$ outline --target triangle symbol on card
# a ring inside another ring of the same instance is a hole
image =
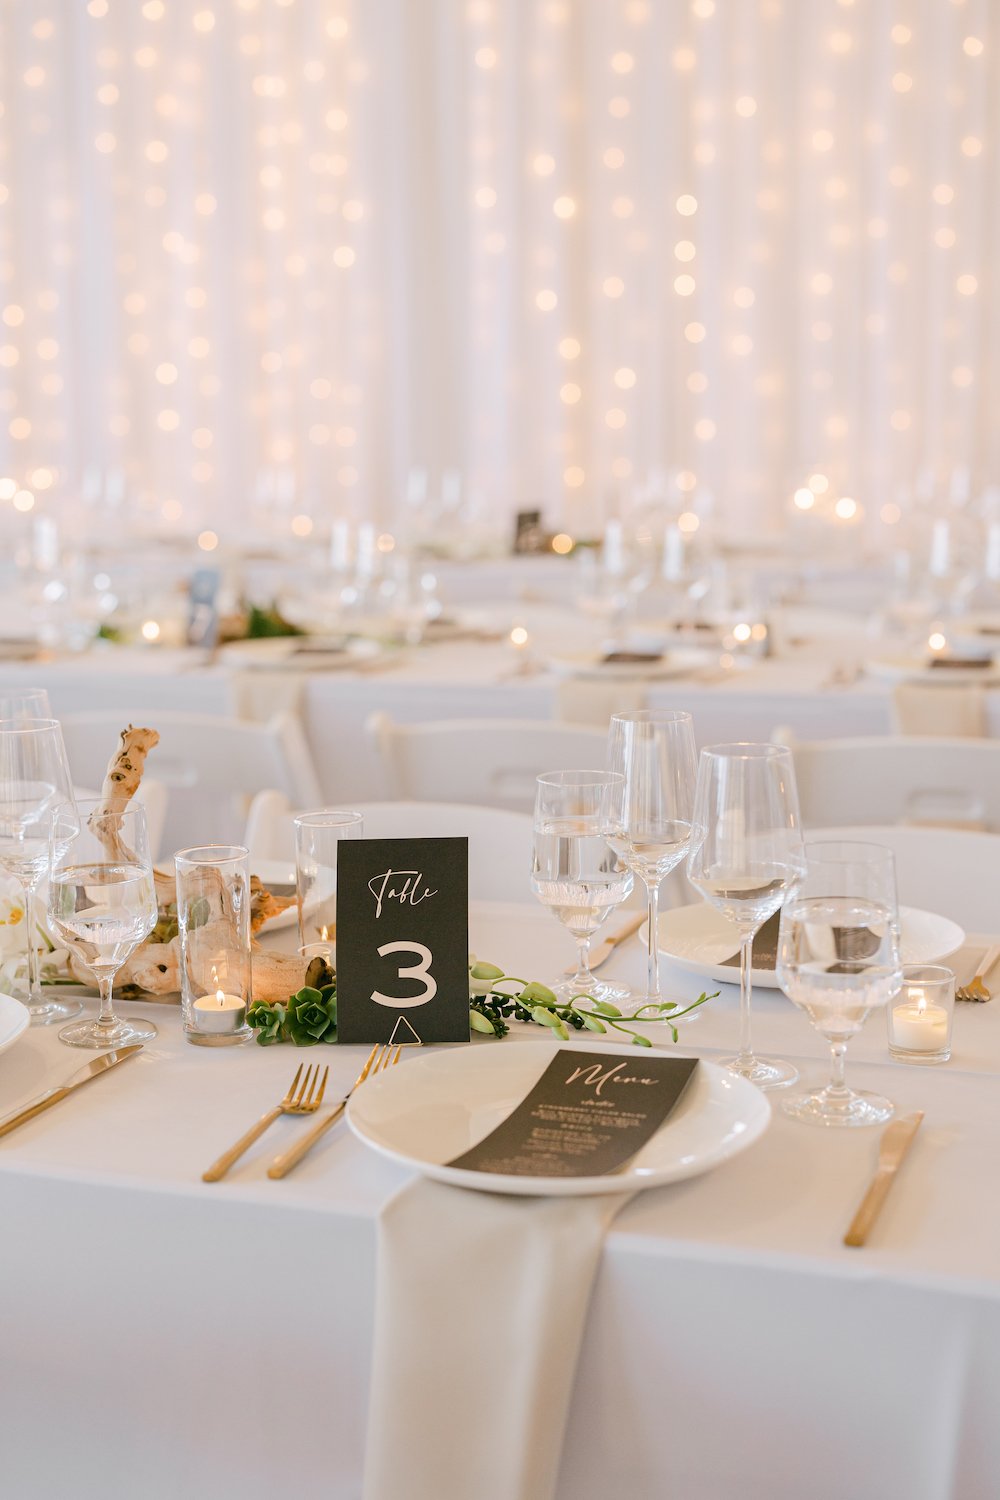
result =
[[[388,1043],[389,1046],[402,1046],[423,1045],[422,1040],[406,1017],[400,1014],[397,1019]]]

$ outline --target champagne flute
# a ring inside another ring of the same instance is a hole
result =
[[[696,771],[696,752],[691,714],[679,711],[646,710],[613,715],[609,732],[609,767],[621,777],[609,798],[609,843],[626,865],[644,882],[647,895],[647,983],[643,1006],[661,1002],[658,941],[659,892],[663,880],[689,853],[695,828],[693,812]]]
[[[49,884],[48,911],[52,926],[78,953],[94,975],[101,993],[98,1019],[78,1021],[60,1031],[59,1038],[70,1045],[88,1048],[115,1047],[156,1038],[156,1027],[146,1020],[126,1020],[113,1013],[113,986],[115,975],[137,946],[150,934],[157,920],[157,904],[144,809],[134,806],[122,812],[109,812],[99,801],[80,805],[80,826],[74,834],[59,813],[54,823],[52,871]]]
[[[831,1044],[831,1079],[826,1087],[784,1101],[783,1110],[794,1118],[831,1127],[853,1127],[884,1123],[893,1115],[894,1105],[882,1096],[848,1089],[844,1076],[847,1042],[858,1032],[872,1009],[887,1005],[902,985],[894,856],[889,849],[858,841],[823,841],[806,845],[806,871],[781,912],[777,974],[784,993],[807,1014],[815,1029]]]
[[[753,1053],[751,1039],[752,954],[754,935],[768,918],[774,915],[803,872],[805,863],[793,762],[789,749],[771,744],[738,743],[704,748],[700,757],[694,815],[702,837],[688,860],[688,878],[704,897],[734,923],[740,934],[740,1041],[737,1055],[722,1062],[732,1071],[766,1089],[787,1086],[799,1076],[792,1064],[758,1058]]]
[[[37,716],[0,720],[0,867],[18,880],[22,888],[27,919],[28,1007],[32,1025],[47,1025],[67,1019],[83,1009],[79,1000],[42,999],[38,946],[34,929],[33,906],[38,887],[50,867],[51,831],[57,814],[68,831],[78,826],[71,779],[60,727],[57,721]]]
[[[572,1000],[575,995],[589,994],[603,1000],[615,1000],[622,993],[615,987],[594,979],[589,966],[590,941],[614,909],[626,899],[633,889],[633,877],[609,844],[606,834],[609,796],[623,778],[613,773],[583,770],[550,773],[537,777],[531,882],[533,892],[571,932],[578,945],[578,969],[571,979],[553,987],[559,999]]]

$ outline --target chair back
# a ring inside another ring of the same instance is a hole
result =
[[[1000,931],[1000,835],[935,828],[867,825],[808,829],[807,842],[823,838],[867,841],[891,848],[895,855],[899,903],[935,912],[958,923],[967,932],[987,936]]]
[[[320,798],[319,780],[297,719],[285,712],[263,724],[210,716],[137,709],[131,715],[133,723],[146,722],[160,733],[160,743],[152,750],[147,763],[151,778],[169,794],[161,843],[164,853],[194,844],[232,841],[242,836],[250,801],[260,787],[275,787],[298,805],[318,805]],[[70,765],[76,781],[99,788],[125,719],[119,711],[64,716],[61,721]]]
[[[791,744],[804,826],[871,823],[953,827],[1000,831],[1000,741],[899,736]]]
[[[429,800],[452,803],[467,803],[528,813],[533,809],[536,777],[543,772],[560,769],[598,769],[606,766],[606,732],[586,726],[531,720],[455,720],[406,725],[396,723],[380,711],[370,716],[365,728],[379,752],[389,796],[402,801]]]

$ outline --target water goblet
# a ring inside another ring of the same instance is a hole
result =
[[[78,1014],[82,1007],[78,1000],[43,999],[34,912],[38,888],[50,868],[52,828],[57,814],[62,814],[62,826],[68,831],[78,826],[71,779],[60,724],[49,718],[24,715],[0,721],[0,868],[17,879],[22,888],[27,929],[28,1008],[32,1025],[49,1025]]]
[[[609,794],[608,840],[625,865],[643,881],[647,896],[647,987],[641,1005],[655,1005],[661,1002],[658,942],[659,892],[664,879],[690,851],[695,825],[693,816],[696,769],[696,754],[692,718],[687,712],[648,710],[613,715],[609,732],[609,768],[621,777]]]
[[[871,1010],[887,1005],[902,985],[894,858],[890,849],[857,841],[823,841],[806,845],[806,870],[781,912],[777,974],[784,993],[807,1014],[815,1029],[831,1044],[831,1078],[826,1087],[783,1101],[784,1111],[796,1119],[831,1127],[856,1127],[882,1123],[891,1117],[895,1106],[882,1096],[850,1090],[844,1081],[847,1042],[859,1031]]]
[[[78,953],[97,981],[100,994],[99,1017],[75,1022],[59,1031],[60,1040],[70,1045],[88,1048],[116,1047],[156,1038],[157,1028],[147,1020],[126,1020],[113,1012],[113,986],[117,972],[157,923],[157,904],[144,810],[140,806],[112,813],[101,802],[81,803],[79,824],[74,832],[62,812],[55,816],[52,838],[52,866],[49,884],[48,913],[53,930]]]
[[[555,771],[537,778],[533,836],[531,887],[537,898],[570,930],[578,946],[577,970],[572,978],[553,987],[558,998],[569,1001],[581,993],[612,1001],[620,997],[620,990],[594,978],[588,965],[591,938],[633,889],[633,876],[607,840],[610,795],[623,778],[609,771]]]
[[[699,762],[694,818],[700,834],[689,858],[687,876],[703,897],[730,919],[738,929],[740,949],[740,1036],[738,1053],[722,1063],[732,1071],[766,1089],[786,1086],[797,1079],[797,1068],[786,1062],[758,1058],[753,1054],[751,1036],[752,967],[753,938],[763,923],[777,912],[805,868],[794,768],[789,749],[769,744],[739,743],[703,748]]]

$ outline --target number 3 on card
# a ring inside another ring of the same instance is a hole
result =
[[[431,1000],[437,994],[437,983],[429,971],[433,956],[430,949],[418,942],[394,941],[382,945],[377,950],[379,956],[383,957],[391,953],[405,952],[419,955],[419,961],[416,965],[398,968],[398,978],[403,979],[414,978],[423,981],[423,991],[415,996],[404,998],[394,998],[376,990],[372,992],[371,998],[375,1003],[395,1009],[420,1006]]]

